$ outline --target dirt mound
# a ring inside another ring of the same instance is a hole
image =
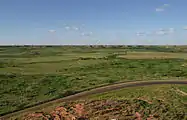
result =
[[[72,102],[64,103],[63,106],[58,107],[54,110],[49,113],[42,112],[38,113],[32,113],[27,115],[22,119],[27,120],[141,120],[145,119],[149,120],[168,119],[168,120],[172,119],[181,120],[185,118],[185,116],[184,111],[179,110],[175,109],[171,106],[160,101],[154,102],[154,103],[138,99],[134,100],[98,100],[86,101]]]
[[[73,107],[68,106],[71,108],[68,108],[68,109],[62,106],[56,108],[56,109],[49,113],[43,113],[45,112],[37,113],[32,113],[28,115],[27,114],[25,118],[23,119],[25,120],[41,120],[39,119],[44,120],[42,119],[47,120],[87,120],[87,117],[84,115],[86,115],[86,111],[85,113],[83,106],[84,107],[82,104],[77,104]]]

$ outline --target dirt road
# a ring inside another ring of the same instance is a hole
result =
[[[132,82],[128,82],[116,84],[102,87],[83,92],[73,95],[59,99],[48,102],[40,105],[29,108],[12,113],[2,116],[1,116],[0,120],[5,120],[9,119],[14,116],[18,116],[17,115],[29,113],[31,111],[33,111],[40,110],[40,109],[45,107],[46,106],[50,106],[50,105],[62,102],[73,100],[77,100],[84,97],[91,95],[100,93],[107,92],[114,90],[116,90],[129,87],[147,86],[149,85],[166,84],[187,84],[187,81],[183,80],[166,80],[162,81],[161,80],[157,81],[144,81]]]

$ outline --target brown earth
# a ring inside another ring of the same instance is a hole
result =
[[[143,100],[137,99],[133,99],[135,100],[97,100],[87,101],[71,102],[67,102],[62,106],[58,107],[52,111],[48,113],[41,112],[39,113],[31,113],[26,115],[21,118],[23,120],[37,120],[41,119],[46,120],[144,120],[158,120],[163,118],[165,119],[170,118],[168,119],[173,119],[173,118],[181,120],[185,118],[185,116],[184,112],[180,111],[169,111],[170,109],[167,105],[161,102],[161,101],[157,103],[157,105],[150,103],[147,102]]]

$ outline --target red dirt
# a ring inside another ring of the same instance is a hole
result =
[[[117,101],[107,100],[95,100],[93,101],[82,101],[80,104],[80,100],[77,104],[77,102],[70,102],[65,104],[67,105],[58,107],[52,111],[48,113],[41,112],[39,113],[32,113],[28,114],[21,118],[21,119],[26,120],[37,120],[41,119],[46,120],[87,120],[91,119],[96,120],[94,119],[103,120],[113,120],[111,119],[120,120],[156,120],[160,119],[158,113],[161,116],[167,113],[167,111],[163,112],[164,109],[159,106],[159,105],[154,108],[161,112],[155,113],[152,109],[143,107],[141,103],[144,102],[149,105],[151,105],[147,102],[142,100],[134,101],[134,102],[126,100]],[[149,115],[148,116],[144,113],[149,113]],[[175,119],[177,115],[174,115]],[[169,114],[173,115],[173,113]]]

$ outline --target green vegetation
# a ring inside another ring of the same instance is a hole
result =
[[[138,109],[134,108],[131,108],[134,114],[136,112],[141,112],[141,115],[145,117],[146,116],[152,114],[150,115],[155,115],[159,116],[159,119],[176,119],[181,120],[186,119],[187,105],[186,107],[187,98],[186,100],[187,94],[181,94],[181,91],[185,93],[184,89],[187,90],[185,85],[152,85],[151,86],[139,87],[131,88],[127,88],[119,90],[93,95],[88,97],[87,99],[92,100],[112,100],[117,101],[115,100],[121,101],[125,100],[134,101],[132,103],[134,107],[138,103],[134,102],[137,100],[141,100],[138,102],[141,102],[141,107]],[[179,117],[184,116],[181,118]]]
[[[100,94],[92,95],[77,101],[64,102],[60,102],[56,104],[53,104],[37,110],[38,111],[31,111],[28,113],[34,113],[32,112],[41,113],[45,116],[45,115],[50,113],[56,109],[54,108],[60,108],[62,107],[66,109],[70,113],[74,113],[71,108],[76,105],[80,103],[84,105],[85,110],[89,119],[110,119],[114,118],[121,119],[135,119],[135,114],[136,112],[140,113],[142,118],[145,119],[149,117],[151,114],[154,118],[168,120],[172,119],[179,120],[185,120],[187,117],[185,113],[187,112],[186,100],[184,98],[186,95],[181,94],[176,90],[181,89],[186,87],[183,85],[152,85],[150,86],[127,88],[123,89],[104,93]],[[19,118],[18,119],[24,118],[24,116],[29,116],[26,114],[22,114],[18,116],[15,116],[11,119]],[[55,119],[50,114],[50,118]],[[60,112],[58,113],[64,113],[62,112],[64,111]],[[62,114],[62,116],[64,115],[66,114]]]
[[[165,59],[131,59],[119,57],[121,55],[127,55],[131,54],[131,51],[139,51],[140,48],[149,51],[175,52],[178,54],[182,54],[178,52],[185,52],[186,49],[182,48],[179,50],[173,47],[169,48],[165,48],[164,46],[159,47],[150,47],[126,46],[81,46],[77,47],[73,46],[66,46],[62,47],[58,46],[54,47],[35,46],[31,47],[25,46],[6,47],[0,47],[0,114],[2,114],[16,110],[19,110],[37,103],[43,102],[62,97],[82,91],[97,87],[103,85],[111,84],[112,83],[130,80],[142,80],[177,79],[182,79],[187,78],[187,66],[185,66],[187,60],[182,57],[177,57]],[[164,48],[161,50],[159,49]]]
[[[126,88],[119,90],[117,90],[109,92],[93,95],[92,95],[87,98],[92,99],[116,99],[120,100],[127,99],[141,99],[146,101],[151,102],[155,100],[159,100],[170,103],[176,103],[176,104],[180,103],[184,103],[186,102],[182,95],[177,92],[176,89],[178,89],[182,90],[182,88],[186,88],[186,86],[184,85],[152,85],[148,86],[136,87],[130,88]]]

